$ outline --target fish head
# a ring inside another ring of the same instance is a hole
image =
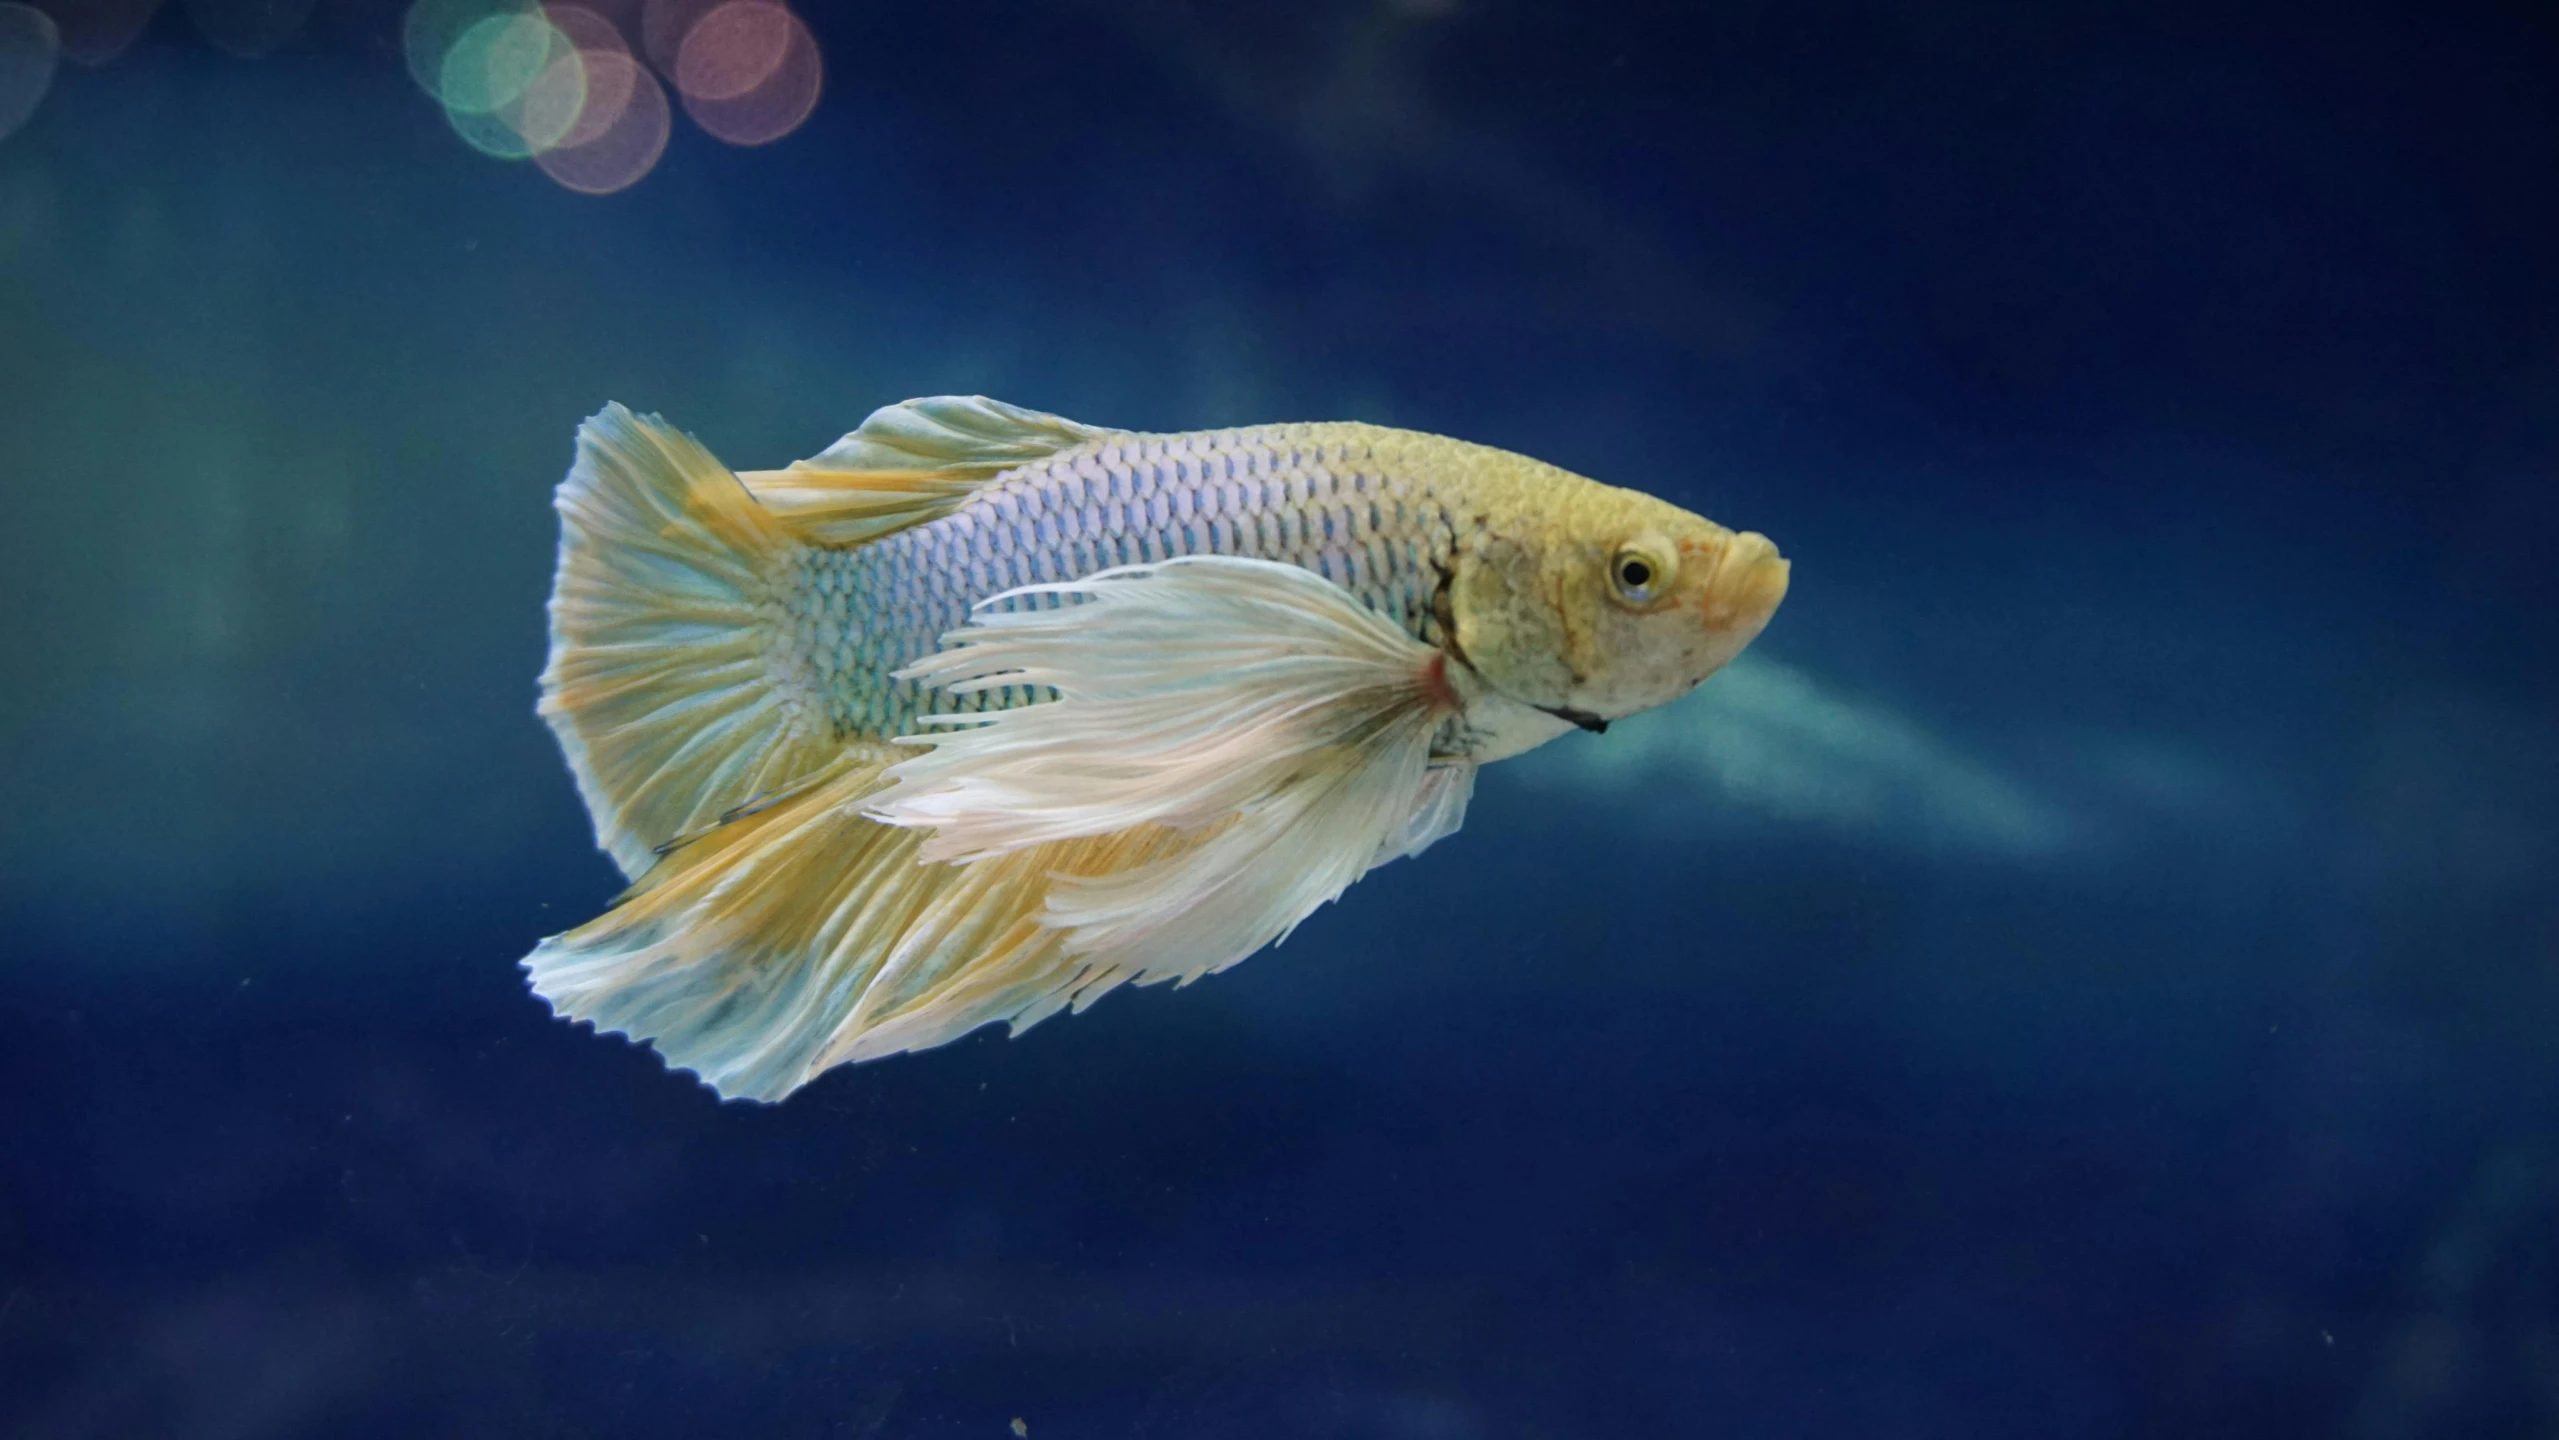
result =
[[[1496,691],[1587,727],[1656,707],[1685,694],[1739,654],[1764,628],[1787,591],[1790,565],[1763,534],[1735,531],[1654,497],[1570,477],[1571,484],[1548,486],[1508,524],[1491,520],[1460,545],[1449,590],[1450,625],[1460,657]]]

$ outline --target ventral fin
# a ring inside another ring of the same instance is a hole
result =
[[[858,428],[820,454],[779,470],[741,472],[739,476],[760,503],[804,541],[834,545],[860,544],[948,514],[982,484],[1011,469],[1117,432],[975,395],[915,398],[876,410]]]
[[[1340,587],[1301,567],[1238,557],[1201,556],[1107,570],[1071,583],[1028,587],[986,601],[972,625],[945,638],[945,649],[901,673],[957,694],[1021,683],[1053,688],[1057,700],[1002,711],[940,716],[927,753],[895,765],[865,810],[883,823],[926,831],[921,858],[975,863],[1042,845],[1160,826],[1191,842],[1143,864],[1054,878],[1043,921],[1068,933],[1067,951],[1132,979],[1189,978],[1228,966],[1277,939],[1375,865],[1417,850],[1457,828],[1472,771],[1431,765],[1432,742],[1453,707],[1440,652],[1413,639]]]

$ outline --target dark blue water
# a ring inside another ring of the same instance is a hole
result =
[[[601,200],[465,148],[404,68],[396,6],[327,0],[261,60],[201,38],[237,6],[174,3],[112,64],[62,69],[0,170],[0,1432],[29,1436],[951,1436],[1613,1437],[2521,1437],[2559,1425],[2559,19],[2527,4],[2014,6],[1012,3],[805,5],[828,75],[808,124],[766,148],[721,146],[682,120],[653,174]],[[1119,994],[1087,1016],[831,1074],[780,1108],[724,1105],[644,1052],[549,1020],[513,963],[617,889],[532,704],[554,537],[548,502],[577,419],[613,398],[666,413],[741,467],[812,454],[881,402],[951,391],[1137,428],[1359,417],[1509,446],[1769,532],[1796,562],[1793,596],[1749,660],[1670,712],[1488,771],[1463,836],[1368,879],[1279,950],[1188,990]]]

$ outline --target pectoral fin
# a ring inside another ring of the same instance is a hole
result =
[[[893,767],[867,812],[888,824],[928,831],[923,857],[976,863],[1029,847],[1155,825],[1193,842],[1144,865],[1055,880],[1043,922],[1066,931],[1068,952],[1132,978],[1194,977],[1232,964],[1284,935],[1376,864],[1415,851],[1453,829],[1462,812],[1468,777],[1430,766],[1432,739],[1455,705],[1439,652],[1412,639],[1338,586],[1300,567],[1238,557],[1190,557],[997,596],[937,654],[904,673],[957,694],[1020,683],[1054,688],[1056,701],[996,712],[935,717],[944,728],[917,739],[931,750]]]

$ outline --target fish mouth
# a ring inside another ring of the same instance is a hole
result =
[[[1734,534],[1717,548],[1699,605],[1700,618],[1710,630],[1740,634],[1744,643],[1763,629],[1788,592],[1791,566],[1771,540],[1755,531]]]

